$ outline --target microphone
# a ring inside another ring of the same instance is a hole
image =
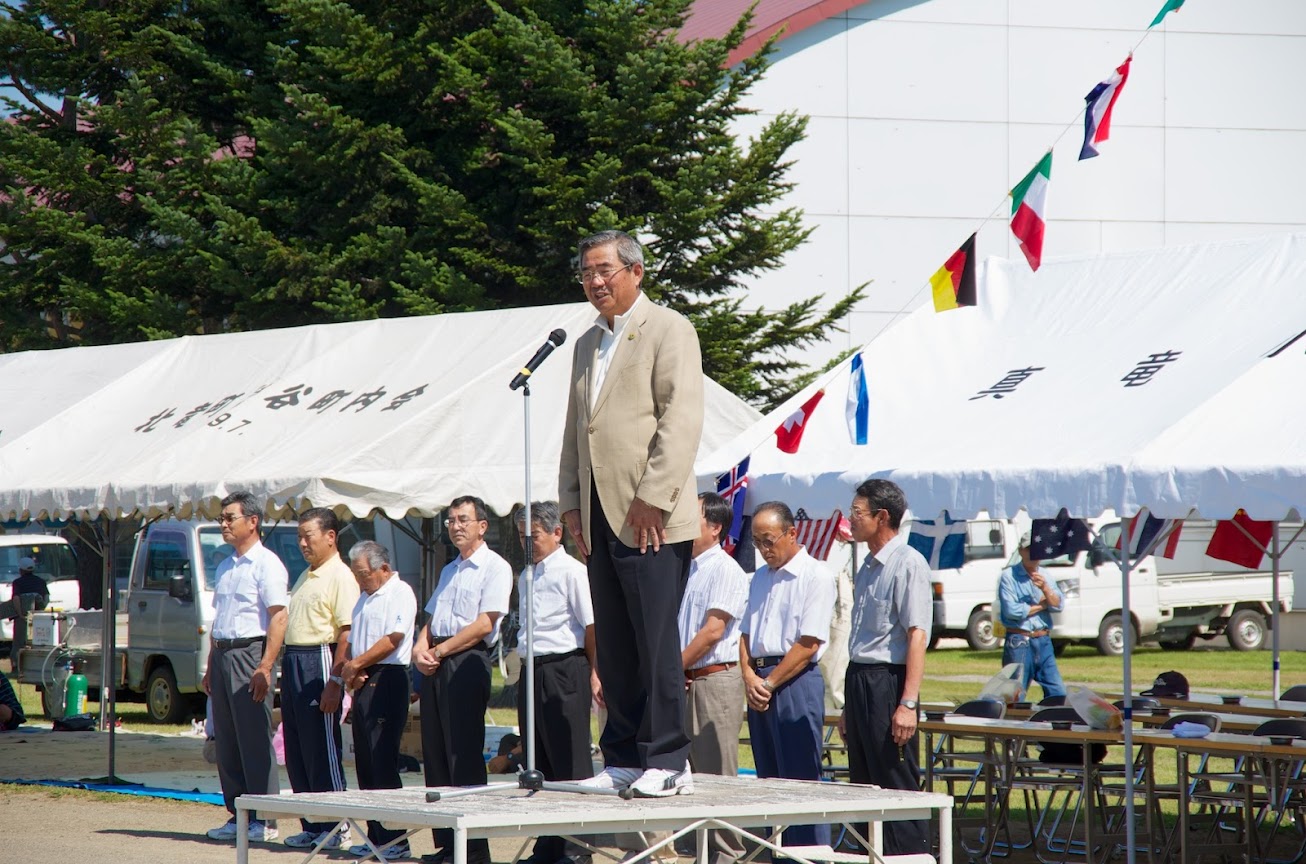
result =
[[[561,329],[555,329],[550,333],[546,342],[536,351],[534,355],[513,379],[510,384],[510,390],[517,390],[526,384],[528,379],[537,368],[543,363],[556,347],[560,346],[566,341],[566,332]]]

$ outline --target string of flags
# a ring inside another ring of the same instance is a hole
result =
[[[1047,218],[1047,202],[1052,170],[1052,152],[1050,148],[1010,192],[1011,204],[1010,228],[1032,271],[1040,268]],[[1132,50],[1124,62],[1085,96],[1084,121],[1084,138],[1079,157],[1080,161],[1099,156],[1099,146],[1109,139],[1112,113],[1127,81],[1133,56]],[[963,275],[968,264],[973,267],[975,234],[972,235],[929,280],[936,313],[976,305],[973,282],[967,282]],[[1156,27],[1168,14],[1181,8],[1186,0],[1167,0],[1146,30]]]
[[[1047,221],[1047,204],[1054,156],[1050,148],[1011,191],[1010,227],[1032,271],[1040,269]],[[936,313],[977,305],[977,231],[972,233],[928,280]],[[1100,156],[1100,146],[1110,138],[1112,114],[1129,77],[1133,50],[1105,80],[1096,84],[1084,98],[1084,135],[1079,161]],[[1273,522],[1255,522],[1241,510],[1233,519],[1217,522],[1206,555],[1250,567],[1259,567],[1273,529]],[[966,519],[952,519],[945,510],[940,520],[914,520],[908,540],[930,563],[932,569],[953,569],[964,564]],[[1169,558],[1175,554],[1183,520],[1165,520],[1145,514],[1122,520],[1122,533],[1116,549],[1127,543],[1132,557],[1154,554]],[[1090,549],[1091,534],[1084,520],[1071,518],[1064,508],[1055,519],[1033,519],[1032,529],[1036,558],[1049,558]],[[863,355],[858,351],[849,358],[849,379],[845,410],[850,443],[864,447],[870,440],[869,392]],[[715,479],[718,493],[732,506],[733,518],[724,546],[732,554],[745,528],[749,456]],[[829,519],[811,519],[801,508],[795,518],[800,540],[815,558],[826,558],[835,539],[850,540],[848,521],[837,509]],[[796,455],[809,422],[826,392],[820,387],[774,429],[777,449]],[[1150,31],[1187,0],[1166,0],[1146,29]]]

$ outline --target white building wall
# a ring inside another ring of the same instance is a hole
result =
[[[780,42],[772,67],[749,99],[761,113],[740,126],[745,135],[784,110],[809,115],[808,139],[793,150],[795,189],[784,204],[803,208],[814,235],[780,270],[759,277],[749,291],[752,302],[771,309],[818,291],[833,299],[868,281],[868,296],[849,321],[849,333],[808,355],[812,363],[869,341],[904,312],[929,301],[926,280],[980,224],[979,255],[1022,256],[1007,226],[1010,202],[1004,197],[1056,139],[1044,257],[1117,251],[1306,229],[1306,2],[1294,0],[1192,0],[1152,32],[1135,53],[1129,80],[1114,112],[1111,137],[1097,158],[1080,162],[1083,96],[1122,62],[1162,3],[1154,0],[872,0]]]

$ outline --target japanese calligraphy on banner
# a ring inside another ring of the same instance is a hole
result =
[[[258,395],[269,389],[269,384],[256,388],[248,394],[242,392],[203,402],[184,410],[177,406],[165,407],[133,429],[138,433],[149,433],[161,428],[181,429],[194,422],[236,433],[255,422],[262,412],[288,410],[323,415],[329,412],[358,414],[372,408],[379,403],[386,402],[376,413],[397,411],[424,394],[429,385],[425,384],[392,394],[385,386],[377,386],[369,390],[323,389],[316,398],[310,399],[315,390],[312,385],[299,383],[265,396]],[[263,404],[255,402],[256,396]]]

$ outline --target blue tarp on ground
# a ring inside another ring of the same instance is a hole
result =
[[[105,792],[212,804],[220,806],[224,804],[223,796],[219,793],[205,793],[198,790],[185,791],[147,786],[139,784],[114,784],[86,781],[11,779],[0,782],[22,785],[31,785],[81,789],[90,791]]]

